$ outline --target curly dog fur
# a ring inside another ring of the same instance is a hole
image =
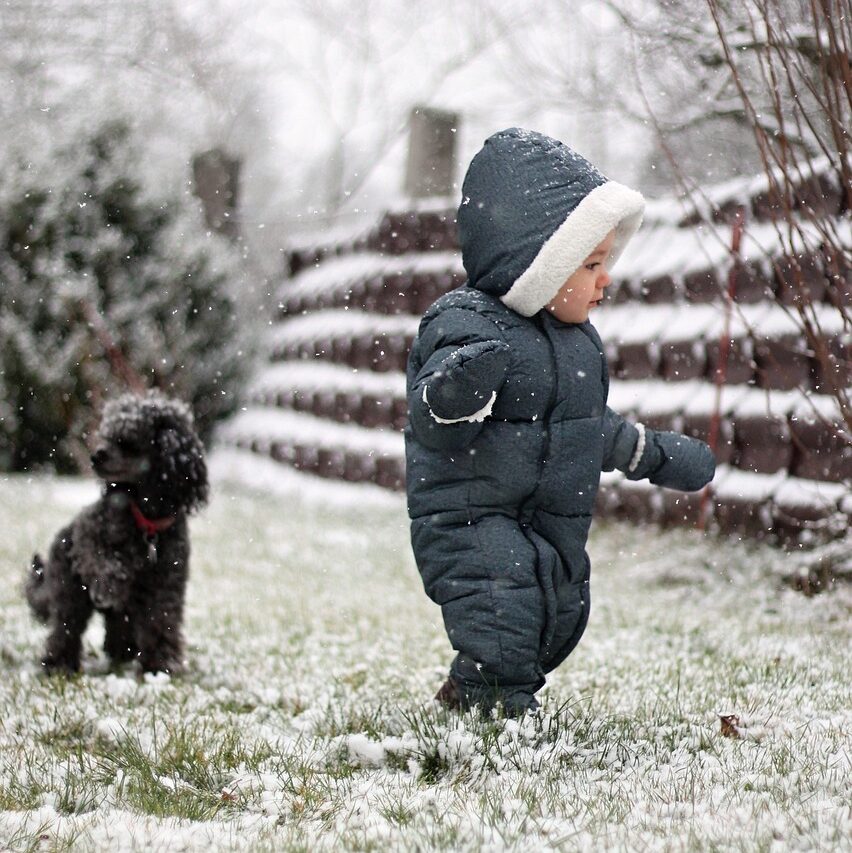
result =
[[[208,482],[204,454],[187,405],[151,391],[145,396],[125,395],[106,405],[92,456],[93,470],[104,483],[102,498],[84,510],[55,537],[46,563],[36,554],[26,584],[26,597],[35,616],[50,627],[42,664],[47,671],[79,671],[82,635],[94,610],[102,613],[106,624],[104,650],[114,663],[136,660],[143,672],[180,673],[184,663],[182,620],[190,550],[187,516],[208,501]]]

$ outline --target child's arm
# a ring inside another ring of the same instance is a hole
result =
[[[417,439],[428,447],[450,450],[466,447],[476,438],[505,380],[510,358],[508,345],[496,338],[500,332],[491,322],[471,311],[448,311],[435,318],[420,332],[415,358],[426,361],[416,372],[409,386],[408,397],[410,425]]]
[[[711,450],[705,442],[673,432],[661,431],[630,423],[617,413],[607,407],[604,417],[604,432],[605,446],[603,470],[610,471],[617,468],[625,473],[628,479],[635,480],[646,478],[655,485],[686,491],[698,491],[712,480],[715,472],[715,459]]]

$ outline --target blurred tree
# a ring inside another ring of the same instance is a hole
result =
[[[638,87],[644,106],[643,114],[654,126],[659,149],[687,202],[713,231],[713,222],[727,222],[737,203],[730,190],[720,199],[705,196],[700,173],[689,153],[699,151],[725,174],[761,174],[764,188],[752,210],[745,210],[747,232],[754,216],[772,223],[778,248],[765,254],[765,264],[778,284],[776,298],[793,317],[815,361],[819,390],[836,398],[841,418],[827,424],[843,442],[852,446],[852,347],[848,338],[852,325],[852,70],[852,0],[703,0],[700,12],[669,0],[654,0],[655,16],[639,18],[625,10],[624,3],[612,0],[629,32],[633,34]],[[665,44],[689,73],[675,79],[660,52]],[[760,346],[759,328],[751,331],[756,346]]]
[[[837,423],[828,423],[841,441],[852,447],[852,342],[849,335],[852,330],[852,0],[741,0],[735,10],[747,20],[733,16],[730,4],[721,0],[704,0],[715,30],[715,52],[705,54],[705,63],[723,68],[740,109],[744,131],[755,150],[767,186],[759,213],[771,220],[783,254],[767,257],[777,282],[784,283],[777,296],[783,302],[786,290],[792,294],[792,312],[817,364],[819,390],[836,398],[841,416]],[[818,303],[827,300],[840,317],[832,326],[843,330],[841,334],[830,330]]]
[[[646,126],[623,107],[623,101],[634,105],[636,101],[629,76],[625,75],[626,32],[618,16],[599,0],[577,0],[571,3],[510,4],[500,0],[489,0],[489,15],[494,21],[493,27],[504,35],[495,47],[496,65],[515,101],[516,123],[527,121],[569,143],[580,152],[585,153],[607,173],[617,171],[620,179],[632,184],[647,153],[649,137]]]
[[[504,48],[506,66],[540,109],[571,111],[570,97],[615,110],[634,125],[626,134],[630,156],[648,157],[642,188],[668,192],[676,187],[697,216],[707,219],[708,238],[730,242],[728,233],[713,235],[714,222],[727,223],[732,210],[720,210],[718,198],[707,198],[704,188],[738,176],[763,177],[759,216],[774,225],[776,250],[764,259],[779,284],[777,297],[794,318],[816,361],[820,390],[836,398],[844,421],[832,426],[852,445],[852,408],[849,391],[852,363],[850,304],[852,300],[852,135],[852,0],[703,0],[699,4],[668,0],[606,0],[597,3],[551,4],[530,10],[528,27],[509,29]],[[604,114],[591,119],[594,130],[606,139],[617,135]],[[731,208],[739,184],[733,183],[718,191]],[[593,28],[578,38],[578,20],[585,15]],[[565,57],[554,62],[553,42],[565,44]],[[635,144],[651,130],[654,146]],[[500,15],[504,4],[493,0],[494,15]],[[825,300],[829,310],[815,310]],[[846,330],[839,336],[827,328]]]
[[[138,156],[126,123],[113,122],[29,152],[28,158],[5,164],[0,180],[0,467],[20,470],[48,464],[60,471],[76,471],[86,465],[85,441],[102,398],[127,390],[128,375],[140,376],[143,384],[160,388],[192,403],[202,434],[209,435],[213,421],[235,409],[237,393],[249,364],[239,292],[244,274],[239,257],[227,240],[205,232],[196,201],[191,195],[153,192],[138,173]]]
[[[823,139],[831,119],[814,87],[819,77],[821,39],[828,37],[825,29],[849,31],[850,0],[745,0],[741,2],[705,0],[697,6],[666,0],[607,0],[606,6],[618,17],[627,35],[629,65],[634,85],[615,88],[618,108],[637,122],[647,122],[650,116],[678,164],[678,171],[696,182],[718,182],[731,176],[752,174],[763,167],[763,159],[752,130],[780,139],[811,157],[825,153]],[[661,151],[650,163],[666,172],[673,164]],[[798,113],[799,121],[785,120],[783,116]]]
[[[385,199],[401,195],[405,142],[411,108],[416,104],[446,106],[450,90],[456,89],[465,72],[502,37],[490,12],[489,0],[476,0],[463,4],[448,0],[406,5],[402,22],[399,3],[373,0],[270,0],[276,23],[259,36],[259,48],[272,55],[288,102],[286,106],[296,141],[304,139],[298,125],[309,123],[311,146],[301,143],[299,153],[304,170],[303,191],[320,218],[331,218],[347,209],[384,164],[395,147],[400,149],[392,185],[383,188]]]
[[[532,109],[564,113],[576,122],[579,136],[587,123],[596,137],[596,153],[601,161],[608,159],[610,148],[618,155],[644,159],[645,165],[638,182],[647,189],[665,193],[678,183],[671,161],[655,142],[654,131],[660,131],[682,174],[697,184],[715,183],[741,175],[753,175],[763,164],[749,129],[755,118],[767,133],[776,133],[774,84],[765,78],[762,64],[768,45],[762,10],[772,19],[782,20],[788,31],[790,59],[815,69],[818,61],[809,0],[755,0],[714,3],[718,19],[730,37],[729,46],[737,61],[740,77],[757,109],[751,115],[742,101],[707,1],[696,4],[670,0],[621,0],[535,5],[521,19],[500,0],[492,0],[492,14],[503,21],[503,66]],[[790,143],[818,153],[820,144],[806,126],[799,132],[789,125],[785,130]],[[840,16],[850,0],[834,0],[827,6],[818,2],[818,14]],[[799,93],[804,111],[813,113],[818,104],[805,85]],[[779,93],[789,107],[794,103],[781,82]]]
[[[58,110],[82,112],[133,104],[133,123],[153,138],[158,128],[176,143],[175,131],[180,131],[180,141],[194,147],[218,145],[235,148],[263,129],[259,110],[260,70],[245,53],[245,44],[237,37],[247,13],[224,0],[207,0],[200,9],[197,3],[169,0],[43,0],[4,0],[0,22],[0,64],[6,85],[0,91],[0,111],[10,135],[51,118],[47,114]]]
[[[4,0],[0,14],[0,70],[5,84],[0,89],[0,113],[7,150],[26,152],[37,136],[66,137],[87,120],[91,128],[120,115],[139,143],[140,173],[146,181],[188,187],[192,179],[192,158],[200,152],[216,148],[241,161],[241,219],[249,211],[253,223],[283,175],[273,173],[269,155],[269,114],[264,108],[265,93],[264,64],[250,49],[249,12],[229,0],[133,0]],[[258,229],[251,227],[240,229],[247,261],[268,268],[279,260],[277,252],[271,261],[259,255]]]

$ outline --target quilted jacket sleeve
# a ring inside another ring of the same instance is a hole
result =
[[[498,328],[492,321],[474,310],[454,308],[445,310],[432,317],[425,318],[409,359],[407,389],[410,426],[415,438],[428,448],[449,450],[460,449],[470,444],[478,435],[505,380],[511,354]]]
[[[626,473],[634,454],[639,438],[639,431],[636,426],[625,419],[618,413],[607,407],[605,411],[603,420],[604,454],[602,468],[605,472],[617,469]]]

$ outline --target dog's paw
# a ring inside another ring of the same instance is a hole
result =
[[[149,661],[141,663],[141,673],[143,676],[149,674],[154,675],[162,673],[174,677],[179,677],[185,674],[186,668],[184,662],[178,661],[162,660],[164,661]]]
[[[45,656],[41,661],[41,669],[43,674],[50,677],[69,677],[80,673],[80,663],[71,659],[57,658],[49,656]]]

